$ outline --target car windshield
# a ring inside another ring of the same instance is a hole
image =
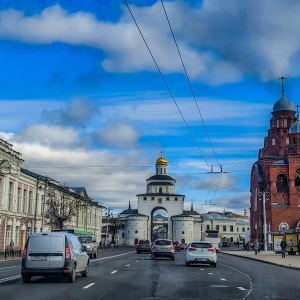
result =
[[[141,240],[140,239],[139,244],[149,244],[150,243],[149,240]]]
[[[191,247],[196,248],[211,248],[213,247],[211,243],[191,243]]]
[[[79,241],[82,243],[91,243],[92,241],[92,237],[78,237]]]
[[[154,244],[159,245],[171,245],[171,242],[166,240],[158,240],[154,242],[156,243]]]

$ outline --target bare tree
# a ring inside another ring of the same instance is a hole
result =
[[[64,229],[65,223],[71,220],[72,216],[76,214],[79,199],[75,196],[70,193],[67,189],[62,187],[58,189],[56,188],[50,188],[48,191],[47,198],[45,204],[46,204],[45,221],[52,229]]]
[[[119,216],[117,217],[111,216],[109,219],[109,225],[112,236],[112,242],[114,245],[115,241],[115,236],[118,232],[120,229],[124,229],[126,223],[122,220],[121,220]]]

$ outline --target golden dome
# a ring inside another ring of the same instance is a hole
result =
[[[160,157],[156,160],[156,164],[158,164],[163,165],[161,164],[166,165],[167,164],[167,160],[163,157],[162,156]]]

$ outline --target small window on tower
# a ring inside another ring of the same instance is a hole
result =
[[[273,145],[277,144],[275,143],[275,139],[273,137],[272,141],[272,145]]]

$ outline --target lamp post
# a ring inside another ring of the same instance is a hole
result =
[[[110,212],[110,208],[108,208],[107,215],[107,221],[106,236],[106,248],[108,245],[108,228],[109,220]]]
[[[262,197],[263,205],[263,225],[264,243],[264,251],[267,251],[267,229],[266,214],[266,210],[265,203],[268,199],[269,201],[269,192],[266,192],[262,191],[264,192],[259,192],[259,196]]]
[[[37,221],[37,213],[38,197],[38,191],[42,191],[42,187],[43,186],[39,185],[39,179],[37,180],[36,193],[35,205],[34,218],[34,232],[37,232],[37,229],[36,225]]]

